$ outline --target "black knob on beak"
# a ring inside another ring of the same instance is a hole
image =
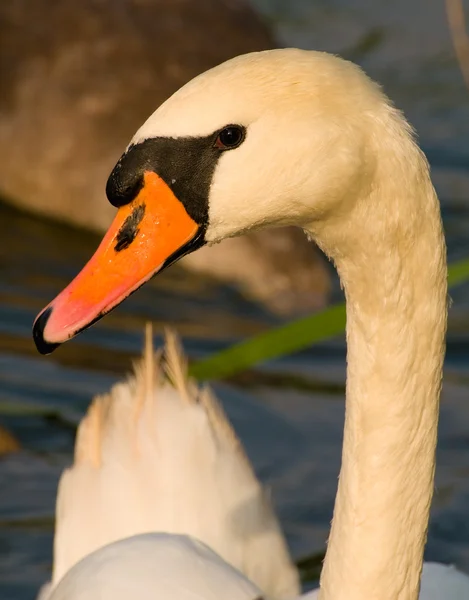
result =
[[[109,201],[114,207],[120,207],[129,203],[136,197],[143,185],[144,166],[141,160],[140,152],[138,152],[138,146],[134,146],[129,149],[119,160],[108,179],[106,186],[106,194]]]

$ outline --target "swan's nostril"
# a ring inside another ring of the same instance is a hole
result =
[[[129,247],[132,242],[133,242],[139,231],[139,226],[144,216],[146,207],[145,202],[142,205],[136,206],[130,215],[126,218],[117,235],[116,239],[116,243],[114,247],[115,251],[119,252]]]
[[[40,353],[44,355],[52,353],[60,344],[47,342],[44,337],[44,331],[48,321],[51,315],[53,310],[52,306],[49,306],[38,316],[34,323],[33,328],[33,338],[37,349]]]

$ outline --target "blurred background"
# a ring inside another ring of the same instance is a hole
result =
[[[131,360],[141,352],[144,322],[151,319],[160,333],[164,323],[176,324],[191,359],[201,358],[260,331],[343,299],[334,272],[302,234],[290,229],[228,241],[215,249],[205,249],[152,281],[101,322],[48,357],[38,356],[31,340],[31,325],[35,316],[79,270],[93,252],[113,213],[104,196],[106,178],[136,129],[167,96],[196,74],[236,54],[279,46],[326,50],[357,62],[378,82],[413,124],[432,167],[433,179],[441,200],[450,261],[469,256],[469,93],[455,54],[444,0],[223,0],[2,0],[0,7],[0,489],[0,599],[30,600],[50,574],[56,485],[62,469],[71,461],[75,428],[93,395],[104,391],[131,370]],[[295,559],[311,557],[310,566],[318,564],[327,540],[339,468],[344,405],[345,343],[343,336],[213,385],[247,448],[260,479],[270,487]],[[436,488],[426,558],[456,565],[469,573],[469,288],[468,284],[453,288],[441,416]],[[469,2],[448,0],[449,6],[469,8]],[[313,568],[304,578],[312,582],[318,571]]]

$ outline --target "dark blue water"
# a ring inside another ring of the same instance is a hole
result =
[[[160,326],[165,322],[176,323],[190,356],[202,356],[259,330],[272,319],[227,287],[183,274],[175,267],[153,281],[102,322],[46,359],[36,354],[29,331],[35,314],[74,276],[96,246],[97,239],[91,235],[47,224],[0,206],[0,222],[4,225],[0,250],[0,420],[21,440],[22,452],[0,460],[0,599],[23,600],[31,599],[50,572],[55,490],[60,470],[71,461],[74,427],[94,394],[103,391],[130,369],[131,358],[141,351],[143,325],[148,318]],[[255,0],[255,4],[275,29],[282,44],[337,52],[363,65],[410,118],[431,161],[434,180],[442,201],[450,260],[469,255],[469,97],[454,59],[442,1],[430,0],[396,1],[294,0]],[[344,341],[340,339],[275,363],[276,379],[249,380],[215,386],[247,448],[260,477],[271,489],[295,557],[323,551],[328,531],[339,466],[343,419]],[[469,286],[453,290],[441,418],[436,490],[426,558],[454,563],[469,573]],[[278,373],[286,375],[280,387]]]

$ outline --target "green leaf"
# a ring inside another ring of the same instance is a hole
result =
[[[339,304],[308,317],[300,319],[270,330],[240,343],[234,345],[192,365],[190,369],[190,374],[198,379],[220,379],[234,374],[258,363],[292,353],[313,344],[335,336],[343,332],[345,327],[345,304]]]
[[[318,313],[270,330],[247,340],[236,344],[205,359],[192,364],[190,368],[190,375],[201,380],[210,380],[226,378],[257,364],[301,350],[315,343],[319,343],[343,333],[345,329],[346,317],[345,304],[343,303],[328,308]],[[448,269],[448,283],[450,287],[469,281],[469,258],[453,263]]]
[[[469,280],[469,260],[467,259],[457,261],[448,267],[448,286],[452,287],[465,282]]]

